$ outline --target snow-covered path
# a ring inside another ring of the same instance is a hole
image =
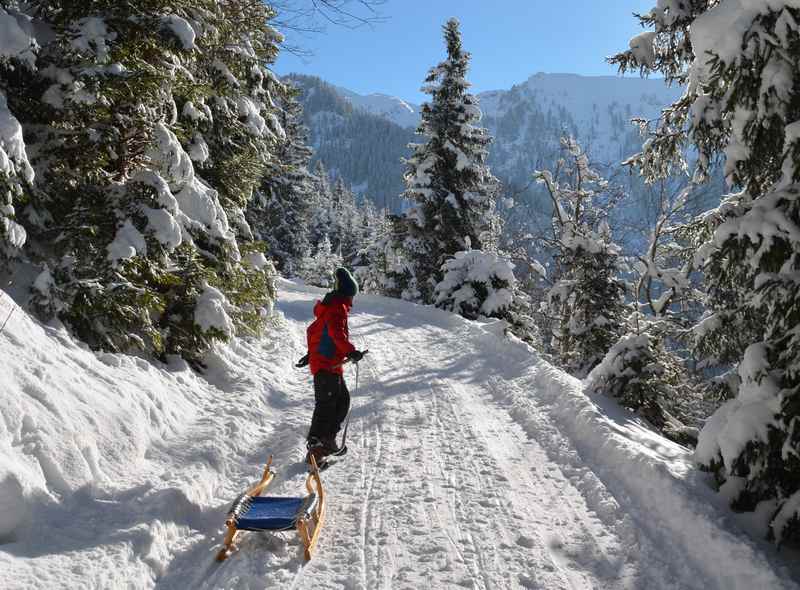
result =
[[[310,377],[290,365],[304,350],[304,332],[318,290],[283,282],[280,295],[279,342],[241,341],[209,357],[208,383],[179,367],[147,370],[143,387],[167,392],[151,394],[157,411],[147,413],[151,434],[121,467],[104,458],[104,443],[98,443],[97,476],[85,485],[71,484],[61,468],[42,467],[42,453],[16,451],[38,457],[48,494],[21,494],[19,503],[35,511],[0,547],[0,588],[327,588],[358,589],[477,588],[587,588],[707,589],[798,588],[769,548],[746,538],[714,502],[701,477],[690,469],[685,451],[653,434],[609,403],[584,397],[578,382],[542,363],[526,346],[496,337],[497,324],[474,324],[443,312],[376,297],[359,296],[351,318],[351,333],[358,347],[371,349],[361,366],[359,389],[354,396],[347,457],[322,475],[331,503],[316,557],[304,565],[296,536],[244,535],[238,552],[222,565],[214,562],[227,503],[257,477],[268,452],[274,454],[278,475],[270,493],[295,495],[304,481],[303,440],[311,410]],[[142,367],[128,358],[97,355],[74,347],[57,360],[58,367],[81,358],[87,378],[126,391],[120,380],[133,382]],[[4,416],[11,442],[25,438],[9,422],[32,415],[22,402],[21,411]],[[20,338],[13,330],[0,337],[0,353]],[[26,396],[32,389],[12,368],[11,380]],[[46,421],[40,407],[27,424]],[[38,326],[25,326],[36,340]],[[67,482],[56,490],[57,474]],[[353,368],[347,378],[353,390]],[[0,492],[13,488],[0,482]]]

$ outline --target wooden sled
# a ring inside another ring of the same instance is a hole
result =
[[[217,555],[217,561],[223,561],[237,549],[235,542],[240,531],[251,531],[260,532],[267,531],[278,532],[296,529],[305,548],[304,554],[306,560],[310,560],[318,539],[324,521],[326,505],[324,492],[316,461],[312,458],[311,470],[306,480],[307,497],[262,497],[262,493],[274,478],[275,474],[271,469],[272,456],[270,456],[260,482],[238,497],[233,503],[228,513],[226,522],[227,532],[223,542],[224,546]]]

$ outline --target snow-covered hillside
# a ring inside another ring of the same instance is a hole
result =
[[[509,89],[478,93],[483,118],[481,124],[487,127],[494,140],[490,148],[488,161],[493,171],[512,191],[528,184],[534,169],[550,167],[559,156],[560,136],[570,134],[577,138],[585,148],[593,161],[614,168],[625,158],[641,148],[642,139],[630,120],[635,117],[657,118],[662,108],[675,100],[682,92],[681,88],[665,86],[663,80],[610,76],[589,76],[538,73]],[[304,90],[301,96],[317,155],[329,168],[337,170],[352,186],[360,187],[380,205],[388,203],[395,211],[402,207],[397,196],[405,189],[401,179],[404,169],[400,159],[410,155],[406,145],[420,138],[411,134],[419,122],[419,106],[385,94],[360,95],[345,88],[329,85],[314,77],[293,75],[289,78]],[[388,130],[370,119],[362,120],[368,114],[393,126]],[[346,113],[339,102],[343,102],[356,112]]]
[[[366,95],[362,95],[342,87],[335,86],[336,90],[347,100],[356,107],[365,111],[387,119],[402,127],[415,128],[419,122],[419,106],[396,97],[381,93],[374,93]]]
[[[619,588],[732,590],[798,588],[786,556],[777,556],[771,546],[748,537],[692,465],[687,451],[657,436],[606,398],[584,396],[580,383],[541,361],[529,347],[500,336],[498,323],[473,323],[445,312],[373,296],[357,297],[350,328],[357,346],[372,351],[361,365],[359,391],[354,395],[348,457],[322,475],[329,492],[329,513],[316,556],[306,565],[296,536],[244,535],[240,552],[221,564],[215,562],[228,503],[258,476],[268,453],[274,454],[278,475],[271,492],[297,495],[304,478],[303,441],[313,403],[309,375],[292,364],[304,352],[304,331],[319,290],[283,281],[270,340],[239,340],[208,355],[205,378],[180,363],[160,367],[128,356],[92,353],[59,329],[42,326],[18,308],[0,335],[0,582],[1,588],[313,588],[317,589],[432,588]],[[0,322],[11,308],[4,295]]]
[[[404,189],[403,177],[404,167],[402,159],[410,154],[407,145],[416,138],[412,129],[400,126],[380,114],[376,114],[355,104],[345,96],[347,92],[312,76],[292,75],[286,78],[300,89],[299,99],[304,106],[304,120],[310,131],[310,142],[314,150],[313,162],[321,161],[330,172],[342,178],[359,192],[370,196],[378,207],[397,210],[401,208],[399,196]],[[393,102],[394,107],[400,102]]]
[[[542,138],[557,147],[559,133],[569,133],[579,140],[594,161],[613,165],[641,146],[641,141],[630,121],[636,116],[652,120],[659,116],[661,110],[680,96],[682,88],[665,86],[663,80],[634,77],[604,76],[583,76],[572,74],[552,74],[538,73],[507,91],[493,91],[478,94],[485,123],[495,138],[492,162],[496,170],[516,178],[521,173],[514,166],[530,166],[530,159],[545,156],[532,150]],[[541,137],[548,118],[554,123],[549,134],[556,137]],[[513,158],[514,152],[526,152],[527,158]]]
[[[634,115],[652,119],[658,116],[661,108],[673,102],[682,92],[681,88],[665,86],[663,80],[634,77],[604,76],[584,76],[573,74],[550,74],[540,72],[508,90],[485,91],[477,94],[483,114],[491,120],[499,119],[525,102],[535,104],[540,112],[565,112],[569,118],[564,125],[574,124],[574,131],[597,152],[597,157],[614,156],[619,151],[620,135],[619,122],[623,123],[625,132],[631,129],[628,122]],[[340,86],[333,86],[342,97],[359,109],[378,115],[402,127],[414,128],[419,124],[420,106],[397,97],[381,93],[362,95]]]

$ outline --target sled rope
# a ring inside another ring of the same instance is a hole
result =
[[[352,401],[346,418],[343,434],[342,441],[340,447],[343,448],[346,446],[346,442],[348,429],[352,407]],[[357,393],[358,389],[359,375],[359,363],[355,363],[356,368],[355,389],[354,387],[353,397],[355,397]]]

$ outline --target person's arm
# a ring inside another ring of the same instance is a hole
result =
[[[342,355],[346,355],[356,350],[355,346],[349,341],[347,319],[347,314],[344,305],[335,307],[330,313],[329,320],[330,334],[336,346],[337,351]]]

